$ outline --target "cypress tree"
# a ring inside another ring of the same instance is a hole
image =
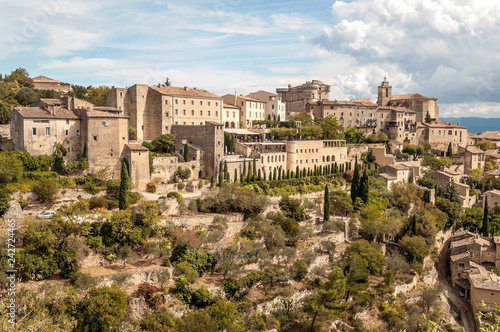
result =
[[[282,179],[285,179],[285,171],[286,170],[282,169]]]
[[[242,173],[240,173],[240,183],[243,184],[244,184],[244,174]]]
[[[128,163],[126,159],[123,159],[122,164],[121,175],[120,188],[118,200],[119,200],[119,209],[121,210],[125,210],[128,206],[128,198],[129,184]]]
[[[314,167],[313,172],[314,176],[317,176],[317,168],[315,164]]]
[[[213,188],[214,184],[214,178],[215,177],[211,176],[210,183],[210,188]]]
[[[351,187],[351,199],[353,203],[357,200],[356,199],[359,195],[359,188],[360,180],[359,173],[359,169],[357,161],[357,156],[355,161],[353,177]]]
[[[247,171],[247,173],[246,182],[249,183],[250,183],[251,179],[251,169],[250,164]]]
[[[369,200],[369,181],[368,176],[366,168],[363,173],[363,175],[360,182],[359,196],[362,200],[364,204],[367,204]]]
[[[297,179],[300,178],[300,170],[298,164],[296,167],[296,174],[295,172],[296,176]]]
[[[453,151],[452,146],[450,141],[449,143],[446,155],[448,157],[453,157]]]
[[[238,177],[237,170],[236,168],[234,171],[234,182],[237,182]]]
[[[290,179],[290,170],[288,169],[286,173],[286,179]]]
[[[290,178],[292,178],[292,180],[295,176],[294,172],[292,170],[290,173]]]
[[[330,217],[330,200],[329,196],[328,185],[325,185],[324,198],[324,222],[329,221]]]
[[[281,120],[280,119],[280,115],[278,113],[278,116],[277,121],[280,122]]]
[[[281,180],[282,179],[281,174],[281,169],[278,169],[278,175],[277,180]]]
[[[189,147],[187,143],[184,146],[184,158],[185,162],[188,162],[189,160]]]
[[[258,172],[257,181],[261,182],[260,181],[262,180],[261,175],[261,171],[259,168]]]
[[[263,174],[263,181],[266,181],[266,172],[264,169]]]
[[[268,118],[267,118],[269,122],[271,120],[271,116],[272,115],[268,114]]]
[[[252,177],[252,181],[255,181],[255,177],[257,176],[256,161],[255,157],[254,159],[253,157],[253,164]]]
[[[218,186],[221,187],[223,183],[223,171],[221,170],[219,170],[218,182]]]
[[[428,111],[427,111],[425,119],[426,124],[427,123],[431,123],[432,120]]]
[[[273,170],[273,180],[276,180],[277,177],[276,166]]]
[[[246,174],[246,162],[244,159],[243,168],[243,172],[241,173]]]
[[[488,200],[486,196],[485,197],[485,203],[484,208],[483,215],[482,232],[483,236],[489,236],[490,227],[489,226],[489,216]]]

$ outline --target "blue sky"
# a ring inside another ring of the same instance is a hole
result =
[[[10,2],[3,0],[0,5],[4,16],[0,23],[3,32],[0,36],[0,72],[7,73],[18,67],[25,67],[32,76],[44,75],[74,84],[128,86],[138,83],[156,84],[170,78],[174,85],[206,88],[220,95],[237,92],[244,94],[261,89],[272,91],[279,87],[298,84],[308,80],[319,79],[332,86],[331,99],[346,99],[370,97],[375,101],[377,87],[386,75],[393,86],[393,94],[417,92],[438,98],[442,116],[469,116],[500,117],[499,69],[500,45],[500,2],[483,0],[431,0],[273,1],[216,0],[212,1],[187,0],[180,2],[169,1],[95,0],[25,0]]]

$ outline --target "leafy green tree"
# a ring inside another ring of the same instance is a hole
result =
[[[174,329],[180,325],[179,319],[174,316],[165,306],[161,306],[152,313],[144,317],[141,322],[140,326],[143,330],[152,332],[169,330],[169,328]]]
[[[10,182],[19,180],[22,176],[24,168],[22,163],[20,159],[12,156],[12,154],[5,152],[0,152],[0,184],[6,184]]]
[[[480,148],[480,149],[484,151],[492,149],[496,149],[497,148],[495,144],[495,143],[492,142],[488,140],[482,140],[477,143],[476,142],[476,146]]]
[[[185,162],[188,162],[189,160],[189,147],[187,143],[185,143],[184,148],[184,158]]]
[[[342,261],[344,262],[349,280],[356,281],[364,281],[371,275],[378,275],[386,264],[385,258],[382,253],[379,245],[375,244],[371,244],[365,240],[358,240],[351,243],[346,249],[342,256]]]
[[[97,87],[89,86],[85,89],[87,90],[87,94],[85,98],[85,100],[86,100],[93,104],[97,106],[106,106],[106,95],[111,89],[110,87],[106,86],[99,86]]]
[[[330,197],[328,189],[328,185],[325,185],[324,198],[324,208],[323,217],[324,221],[329,221],[330,219]]]
[[[23,87],[16,93],[15,98],[18,102],[20,104],[23,106],[32,106],[38,101],[39,97],[39,95],[31,88],[25,87]]]
[[[452,202],[449,200],[444,198],[438,197],[436,198],[436,202],[435,204],[438,209],[446,213],[448,217],[448,223],[446,226],[450,227],[460,220],[461,214],[461,208],[460,204],[456,202]]]
[[[485,200],[483,216],[482,229],[481,229],[483,236],[487,237],[487,235],[488,237],[490,232],[489,219],[489,214],[488,201],[487,196],[485,196]]]
[[[127,310],[127,304],[126,302],[127,294],[119,288],[116,284],[112,284],[110,287],[106,286],[91,289],[87,297],[84,298],[78,306],[76,313],[78,323],[77,328],[80,331],[109,331],[117,327],[120,321],[125,317]]]
[[[0,103],[0,124],[8,124],[10,121],[10,113],[11,113],[8,106],[5,103],[1,102]]]
[[[175,176],[181,179],[182,182],[184,182],[184,180],[189,179],[191,176],[191,169],[187,167],[186,168],[182,168],[180,165],[175,172]]]
[[[412,262],[417,262],[422,263],[429,251],[429,247],[425,240],[422,236],[410,236],[412,237],[404,236],[399,242],[403,251],[407,252],[409,256],[409,260]]]
[[[359,197],[360,183],[359,166],[357,160],[357,156],[356,158],[352,182],[351,185],[351,198],[352,202],[355,202],[357,197]]]
[[[171,152],[174,148],[174,140],[175,136],[171,134],[165,134],[158,136],[152,143],[155,149],[155,152],[162,153],[167,153]]]
[[[481,229],[483,219],[484,215],[483,209],[479,208],[466,208],[464,213],[462,217],[462,221],[461,223],[464,228],[474,233],[478,233]]]
[[[118,198],[120,211],[121,210],[125,210],[128,206],[129,179],[128,164],[128,163],[124,157],[122,164],[120,183],[120,189]]]
[[[335,116],[331,115],[324,118],[315,118],[315,123],[321,127],[322,131],[322,139],[340,139],[344,138],[343,130],[343,126],[338,123],[338,119]]]
[[[425,118],[425,122],[427,123],[431,123],[432,121],[431,117],[429,112],[427,111]]]
[[[348,193],[342,190],[338,190],[334,192],[333,192],[331,196],[331,207],[334,212],[339,214],[343,217],[344,217],[346,213],[352,211],[353,207],[351,199]]]
[[[52,179],[48,178],[41,178],[35,185],[33,189],[37,195],[40,202],[45,203],[53,203],[57,197],[58,192],[60,188],[60,184],[56,181]]]
[[[165,268],[161,269],[160,269],[155,272],[158,282],[159,283],[162,290],[164,290],[164,286],[168,281],[171,277],[169,269]]]

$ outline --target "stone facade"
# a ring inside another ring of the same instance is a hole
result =
[[[425,177],[429,178],[435,181],[439,190],[444,191],[449,183],[453,181],[456,188],[459,194],[459,198],[461,202],[461,206],[465,208],[469,208],[473,206],[476,202],[476,195],[470,195],[470,188],[467,184],[460,183],[460,180],[463,175],[462,173],[456,172],[449,169],[442,168],[442,169],[425,174]]]
[[[417,130],[418,143],[428,143],[434,148],[439,149],[444,152],[448,150],[448,146],[451,142],[452,148],[454,153],[458,151],[458,147],[460,146],[464,147],[468,145],[468,137],[467,128],[456,123],[436,121],[431,123],[419,123],[416,130]]]
[[[474,146],[470,146],[466,147],[458,146],[458,154],[453,154],[453,164],[458,164],[464,166],[464,173],[468,174],[471,169],[482,169],[485,165],[485,152],[478,148]]]
[[[483,140],[488,140],[494,143],[499,147],[500,147],[500,130],[498,131],[486,131],[482,133],[470,136],[469,138],[471,146],[472,145],[474,145]]]
[[[247,96],[261,101],[266,102],[265,115],[265,119],[277,120],[284,121],[286,120],[286,104],[284,103],[279,95],[261,90],[250,94]]]
[[[224,127],[227,128],[240,128],[241,120],[241,107],[230,104],[226,102],[223,103],[222,118],[222,123],[224,123]]]
[[[336,162],[339,164],[347,162],[347,147],[345,141],[339,140],[297,140],[293,141],[282,141],[286,143],[287,159],[287,169],[295,172],[297,165],[300,170],[304,169],[314,169],[314,166],[326,166]]]
[[[375,157],[375,163],[376,163],[380,166],[389,165],[393,165],[395,162],[395,156],[390,154],[386,154],[386,148],[383,146],[378,146],[376,147],[369,147],[369,151],[371,151],[373,156]]]
[[[43,76],[37,76],[32,79],[34,84],[34,88],[40,90],[53,90],[61,92],[68,92],[72,90],[70,84],[64,84],[59,81],[60,80],[56,80]]]
[[[496,208],[496,207],[500,207],[500,190],[493,189],[495,190],[491,190],[484,192],[482,202],[482,206],[484,209],[485,200],[487,197],[488,201],[488,206],[489,210],[492,210]]]
[[[256,99],[235,94],[228,94],[222,97],[224,103],[234,105],[240,108],[240,121],[239,128],[251,128],[253,124],[253,121],[264,120],[266,119],[266,102]]]
[[[384,174],[384,173],[392,177],[396,182],[400,183],[404,183],[409,181],[410,177],[416,178],[415,177],[413,173],[413,169],[407,166],[403,165],[385,165],[387,166],[380,167],[379,170],[379,174]]]
[[[172,125],[203,125],[208,121],[221,121],[223,104],[220,97],[206,90],[196,88],[164,86],[152,86],[137,84],[129,88],[114,88],[107,95],[107,105],[123,110],[125,115],[129,116],[131,125],[137,130],[137,141],[152,140],[163,134],[172,133]]]
[[[289,84],[287,88],[280,88],[276,89],[276,93],[280,96],[282,101],[286,103],[286,113],[288,118],[292,115],[297,114],[306,109],[307,102],[313,103],[324,100],[328,100],[331,86],[324,83],[318,80],[314,80],[312,81],[308,81],[304,84],[293,87]]]
[[[142,191],[146,189],[146,186],[150,179],[149,156],[149,151],[150,150],[139,144],[126,144],[124,148],[124,158],[126,158],[128,162],[129,168],[129,174],[131,178],[131,181],[135,190],[140,190]]]
[[[224,134],[223,125],[220,123],[206,121],[204,125],[187,126],[177,125],[172,126],[172,134],[174,134],[176,138],[185,140],[203,150],[203,154],[200,161],[200,169],[198,177],[214,176],[214,177],[218,175],[220,162],[224,157]]]

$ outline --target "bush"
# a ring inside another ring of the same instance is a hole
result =
[[[127,195],[128,195],[128,199],[127,201],[129,205],[132,205],[137,203],[142,197],[142,195],[141,194],[137,192],[133,192],[129,191]]]
[[[92,249],[97,249],[101,247],[102,245],[102,237],[100,236],[88,236],[87,239],[87,245]]]
[[[42,178],[36,183],[33,189],[38,196],[39,201],[42,203],[53,203],[57,197],[57,194],[60,188],[60,184],[54,180],[46,178]]]
[[[183,201],[183,196],[177,192],[170,192],[167,194],[167,198],[175,198],[177,201],[179,203]]]
[[[188,263],[183,261],[183,262],[178,263],[174,268],[174,276],[177,276],[184,275],[186,279],[189,283],[194,283],[199,277],[199,275],[197,271]]]
[[[101,188],[96,185],[93,181],[88,181],[84,186],[84,191],[90,194],[95,195],[100,192],[100,190]]]
[[[156,292],[156,288],[150,284],[145,282],[140,284],[136,292],[139,297],[143,297],[148,305],[152,308],[155,308],[159,306],[163,301],[163,299],[154,292]]]
[[[160,307],[153,313],[147,316],[141,321],[140,326],[143,330],[150,331],[169,331],[165,328],[175,328],[179,323],[178,319],[164,307]]]
[[[151,193],[155,193],[157,189],[156,184],[153,182],[151,181],[147,183],[146,191]]]
[[[210,292],[205,288],[200,288],[198,289],[192,293],[191,301],[191,305],[192,305],[198,308],[203,308],[212,304],[213,302],[212,296]]]
[[[74,272],[69,275],[70,281],[70,283],[80,290],[87,290],[97,285],[98,279],[99,278],[93,277],[87,273],[78,272]]]
[[[182,183],[178,183],[177,186],[178,190],[182,191],[185,187],[185,184],[181,182]]]
[[[89,209],[92,210],[98,209],[101,208],[107,209],[108,207],[108,201],[103,197],[94,196],[89,199]]]
[[[303,279],[304,279],[308,272],[308,269],[306,263],[303,261],[297,261],[292,265],[291,269],[292,275],[294,280],[300,281]]]
[[[128,280],[130,279],[132,275],[129,273],[118,273],[120,274],[116,274],[111,277],[111,280],[119,286],[121,287],[127,285]]]

